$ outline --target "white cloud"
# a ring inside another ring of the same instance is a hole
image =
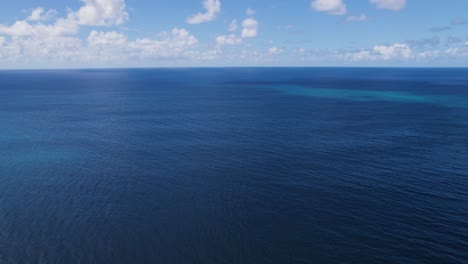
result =
[[[114,31],[110,32],[98,32],[94,30],[93,30],[88,37],[88,45],[92,46],[103,47],[121,47],[126,45],[127,43],[127,37],[124,35],[120,33]]]
[[[248,8],[247,8],[246,13],[247,16],[253,16],[257,13],[256,12],[254,9]]]
[[[156,59],[178,59],[196,55],[189,49],[199,41],[185,29],[174,28],[170,33],[162,33],[158,39],[145,38],[129,41],[125,35],[116,31],[106,32],[100,32],[96,30],[92,30],[84,44],[77,34],[81,24],[98,24],[102,26],[124,22],[117,16],[111,15],[111,11],[98,14],[98,16],[90,16],[89,23],[79,19],[83,19],[78,12],[83,11],[83,7],[76,12],[69,11],[66,17],[58,18],[53,22],[48,24],[43,22],[44,11],[37,9],[28,17],[29,21],[20,19],[11,25],[0,25],[0,35],[6,35],[11,37],[0,36],[0,58],[11,67],[21,65],[25,67],[33,67],[37,65],[65,65],[69,67],[76,65],[95,65],[101,63],[113,62],[105,65],[129,65],[133,63],[146,62]],[[200,53],[197,57],[208,57]]]
[[[434,59],[438,57],[440,52],[437,50],[428,50],[430,51],[425,51],[421,52],[418,54],[417,55],[418,58],[423,60],[427,60]]]
[[[368,60],[372,61],[377,59],[375,55],[370,52],[372,51],[367,50],[363,50],[361,51],[346,53],[344,56],[345,58],[350,60],[353,61],[357,61]]]
[[[246,18],[242,23],[242,38],[252,38],[257,36],[258,26],[258,21],[254,18]]]
[[[468,41],[466,41],[464,45],[467,46],[468,46]]]
[[[45,8],[39,7],[33,10],[32,9],[31,15],[26,18],[27,21],[46,21],[51,19],[56,16],[57,12],[58,11],[52,10],[48,10],[46,13],[44,9]]]
[[[402,44],[398,43],[393,45],[385,46],[375,46],[374,48],[374,52],[375,52],[380,56],[381,56],[383,60],[400,59],[406,60],[411,58],[412,54],[412,50],[411,49],[407,44]]]
[[[348,60],[355,61],[363,61],[361,60],[376,61],[405,60],[409,60],[414,57],[413,52],[409,45],[405,44],[398,43],[390,45],[379,45],[375,46],[371,49],[368,49],[350,52],[346,52],[343,54],[339,54],[339,57],[344,58]]]
[[[368,17],[366,15],[362,14],[358,16],[349,16],[346,18],[346,22],[364,22],[368,20]]]
[[[238,27],[237,20],[234,19],[230,24],[229,27],[229,32],[236,32]]]
[[[221,46],[228,45],[236,45],[242,43],[242,39],[233,34],[229,35],[222,35],[217,37],[216,39],[217,45]]]
[[[220,53],[220,51],[216,49],[212,49],[212,50],[201,51],[197,51],[187,52],[187,56],[192,60],[199,62],[202,61],[213,60],[217,58]]]
[[[453,57],[458,58],[463,57],[467,57],[468,55],[468,47],[464,46],[459,48],[457,47],[451,47],[446,50],[445,53],[446,54]]]
[[[128,21],[129,16],[126,11],[126,7],[125,0],[81,0],[85,5],[80,8],[77,12],[73,13],[77,20],[80,25],[93,26],[106,26],[119,25],[124,23]]]
[[[375,4],[377,8],[382,9],[386,9],[396,11],[398,11],[405,7],[406,3],[406,0],[370,0],[370,3]]]
[[[284,52],[283,51],[283,50],[279,48],[275,47],[272,47],[268,49],[268,54],[273,55],[278,55]]]
[[[203,57],[207,57],[200,53],[193,53],[190,48],[199,42],[197,39],[185,29],[174,28],[171,32],[162,33],[158,39],[144,38],[137,39],[133,41],[129,41],[125,35],[116,31],[106,32],[102,32],[92,31],[88,37],[88,46],[81,49],[85,61],[92,62],[109,63],[126,65],[133,63],[145,63],[156,60],[172,59],[174,60],[188,58],[192,56]]]
[[[138,39],[134,41],[129,43],[128,47],[134,51],[137,51],[137,55],[141,58],[145,59],[152,58],[178,58],[183,57],[188,47],[192,46],[198,43],[197,39],[185,29],[174,28],[170,33],[163,33],[161,40],[155,40],[147,38],[142,39]]]
[[[80,47],[81,43],[80,39],[69,36],[59,36],[46,35],[42,36],[18,37],[12,37],[10,41],[6,42],[0,51],[5,58],[9,61],[23,62],[26,66],[34,63],[32,62],[42,63],[46,62],[52,64],[58,61],[65,61],[70,62],[81,57]]]
[[[221,11],[221,4],[220,0],[206,0],[203,2],[203,6],[205,10],[205,13],[198,13],[195,15],[187,19],[187,23],[192,24],[198,24],[206,22],[213,21],[218,15]]]
[[[344,4],[342,0],[312,0],[311,3],[311,7],[315,10],[321,12],[326,12],[332,15],[342,15],[346,14],[347,10],[346,4]]]
[[[79,27],[74,21],[67,18],[58,19],[54,24],[45,25],[40,23],[38,24],[31,24],[24,20],[17,21],[11,26],[0,25],[0,34],[9,35],[15,37],[33,37],[42,38],[52,36],[57,36],[70,35],[74,34],[78,32]]]
[[[56,11],[52,10],[46,11],[40,7],[33,10],[30,16],[27,17],[26,20],[18,20],[12,26],[7,26],[0,24],[0,34],[4,34],[17,37],[34,37],[38,38],[52,36],[72,35],[77,33],[81,25],[92,26],[103,26],[120,25],[128,20],[128,14],[125,10],[125,0],[81,0],[84,4],[77,12],[70,11],[66,17],[56,19],[54,23],[48,24],[41,23],[56,15]]]
[[[33,28],[28,22],[24,21],[16,21],[13,25],[9,26],[1,25],[0,23],[0,34],[4,34],[12,36],[29,36],[33,34]]]

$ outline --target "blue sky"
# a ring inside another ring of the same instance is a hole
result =
[[[433,1],[423,0],[251,0],[244,1],[226,0],[74,0],[30,0],[12,1],[0,0],[0,68],[61,68],[118,67],[269,66],[468,66],[468,0]]]

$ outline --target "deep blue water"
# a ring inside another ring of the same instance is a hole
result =
[[[0,71],[0,263],[354,263],[465,263],[468,259],[468,69],[432,69],[247,68],[243,69],[163,69],[39,71]]]

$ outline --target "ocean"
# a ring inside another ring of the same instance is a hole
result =
[[[133,69],[0,71],[0,263],[344,263],[465,263],[468,259],[468,69],[393,68],[182,68],[178,69]]]

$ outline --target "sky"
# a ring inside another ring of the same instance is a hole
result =
[[[0,0],[0,69],[66,68],[163,67],[299,66],[416,67],[468,67],[468,0],[236,0],[24,0],[18,1]]]

